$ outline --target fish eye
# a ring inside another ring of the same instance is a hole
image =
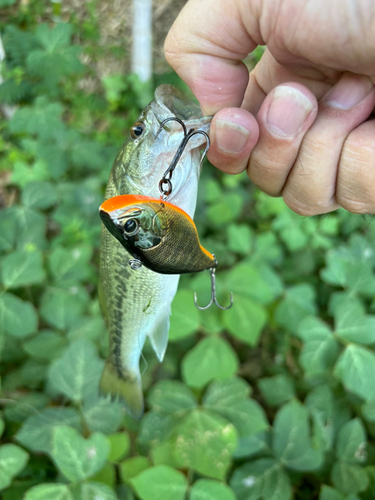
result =
[[[125,224],[124,226],[124,230],[125,232],[128,236],[132,236],[138,233],[139,229],[139,223],[137,220],[133,219],[128,219]]]
[[[132,139],[134,140],[140,138],[142,135],[145,129],[145,126],[143,122],[137,121],[139,122],[134,123],[130,130],[130,134]]]

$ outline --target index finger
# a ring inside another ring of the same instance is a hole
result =
[[[197,98],[204,114],[214,114],[221,109],[241,106],[249,78],[248,70],[242,61],[257,45],[263,43],[259,34],[257,42],[252,39],[243,24],[243,16],[251,17],[251,2],[246,2],[247,8],[245,13],[241,12],[239,0],[230,2],[223,0],[189,0],[174,23],[165,41],[165,54],[168,62],[191,89]]]

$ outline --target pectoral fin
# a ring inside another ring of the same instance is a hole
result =
[[[167,314],[161,318],[161,319],[154,329],[149,335],[150,341],[153,348],[160,362],[162,362],[165,354],[168,342],[168,335],[170,322],[169,320],[170,312],[169,308]]]

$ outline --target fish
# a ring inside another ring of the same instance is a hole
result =
[[[162,274],[182,274],[202,271],[216,267],[217,263],[214,255],[207,251],[200,243],[196,227],[190,216],[180,208],[162,199],[136,195],[123,195],[108,199],[102,204],[99,210],[100,217],[108,230],[127,250],[138,261],[139,265],[144,265],[149,269]]]
[[[168,343],[169,321],[172,301],[176,293],[180,274],[161,274],[144,267],[134,271],[129,265],[132,256],[102,223],[100,254],[99,298],[109,332],[109,354],[105,364],[99,387],[101,394],[123,401],[128,412],[136,419],[142,418],[144,405],[139,362],[143,346],[148,337],[159,361],[163,360]],[[171,121],[159,135],[158,131],[161,123],[169,117],[176,117],[183,121],[187,129],[198,129],[208,133],[212,117],[202,117],[199,105],[186,97],[172,85],[161,85],[155,89],[154,99],[142,112],[131,128],[128,136],[116,157],[110,174],[105,194],[105,200],[123,195],[141,195],[153,198],[160,198],[159,183],[170,164],[184,136],[181,125]],[[195,135],[188,143],[173,173],[173,190],[167,201],[180,208],[192,218],[195,211],[201,166],[199,149],[206,140],[202,135]]]

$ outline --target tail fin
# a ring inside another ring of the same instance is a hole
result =
[[[116,368],[110,360],[107,360],[104,368],[99,387],[100,387],[100,393],[104,395],[110,394],[112,400],[117,398],[125,403],[126,407],[133,418],[139,419],[143,416],[144,407],[142,387],[140,373],[130,372],[125,369],[121,371]]]

